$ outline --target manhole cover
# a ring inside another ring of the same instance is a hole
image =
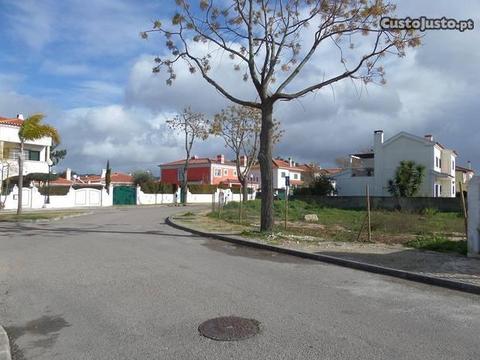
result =
[[[223,341],[231,341],[247,339],[255,335],[259,332],[259,322],[253,319],[249,319],[232,316],[227,317],[222,317],[216,318],[203,322],[198,329],[201,335],[214,340]]]

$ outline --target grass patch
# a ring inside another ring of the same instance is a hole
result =
[[[462,255],[467,255],[467,240],[451,240],[441,235],[435,234],[427,234],[425,235],[418,235],[415,240],[410,241],[405,244],[416,249],[427,250],[442,252],[451,252],[458,253]]]
[[[317,237],[321,240],[344,241],[355,241],[366,215],[366,210],[349,210],[321,207],[316,204],[297,200],[289,201],[288,231],[283,230],[284,208],[284,201],[274,201],[274,215],[276,222],[274,232]],[[460,214],[431,211],[425,211],[421,213],[414,213],[395,211],[376,210],[371,213],[373,241],[384,243],[405,243],[414,239],[419,235],[433,233],[440,235],[447,239],[452,236],[460,236],[464,231],[464,221]],[[253,229],[257,229],[260,221],[260,200],[250,201],[243,205],[242,224]],[[221,212],[217,211],[209,213],[209,217],[223,220],[232,223],[239,224],[239,204],[235,202],[229,202]],[[316,223],[304,223],[304,216],[308,214],[316,214],[320,220]],[[365,235],[361,235],[364,242]]]
[[[65,216],[74,215],[80,215],[86,212],[80,211],[54,211],[44,210],[46,211],[30,212],[25,212],[18,216],[16,213],[8,213],[0,214],[0,222],[13,222],[25,220],[45,220],[52,219]]]

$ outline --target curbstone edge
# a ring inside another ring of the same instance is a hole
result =
[[[193,234],[211,238],[236,244],[275,252],[323,262],[354,269],[378,274],[390,276],[407,280],[464,292],[472,294],[480,295],[480,286],[455,281],[401,270],[390,268],[332,256],[305,252],[271,245],[249,240],[233,235],[230,236],[200,231],[177,223],[171,217],[167,217],[165,221],[170,226]]]

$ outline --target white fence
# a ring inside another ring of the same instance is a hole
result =
[[[234,193],[229,189],[220,189],[218,188],[214,194],[192,194],[189,190],[187,194],[187,201],[189,204],[202,203],[213,203],[211,202],[220,203],[218,202],[226,203],[233,201],[239,202],[241,198],[241,194]],[[176,194],[147,194],[142,191],[140,187],[137,187],[137,205],[142,205],[174,204],[180,202],[180,188]],[[248,194],[249,201],[255,199],[255,194]]]
[[[47,202],[47,196],[40,193],[36,186],[23,187],[22,206],[25,209],[60,208],[89,207],[104,207],[113,206],[113,188],[111,185],[109,193],[105,188],[99,189],[90,188],[70,189],[66,195],[50,195],[48,205]],[[214,194],[193,194],[188,191],[187,198],[188,204],[201,203],[207,203],[211,204],[212,202],[225,204],[231,201],[240,201],[242,195],[233,193],[230,189],[217,189]],[[150,205],[173,204],[180,202],[180,189],[174,194],[147,194],[142,191],[140,187],[137,187],[136,196],[136,205]],[[13,210],[17,208],[19,188],[15,185],[11,193],[6,196],[2,195],[1,200],[6,210]],[[255,199],[255,194],[249,194],[249,200]]]
[[[47,202],[47,196],[40,193],[37,187],[33,186],[28,188],[24,187],[22,194],[22,208],[27,209],[56,208],[89,207],[98,207],[113,206],[113,189],[111,186],[109,193],[104,187],[102,190],[91,188],[86,188],[76,189],[70,188],[66,195],[50,195],[48,205]],[[4,209],[10,210],[17,209],[19,188],[15,185],[11,193],[6,196],[2,196],[1,200],[4,205]]]
[[[475,176],[470,182],[468,188],[468,255],[472,257],[480,257],[480,176]]]

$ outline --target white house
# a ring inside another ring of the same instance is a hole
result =
[[[18,134],[20,128],[24,120],[23,115],[19,114],[16,118],[8,118],[0,117],[0,141],[1,179],[3,180],[9,177],[18,176],[18,159],[20,151],[20,140]],[[50,155],[50,148],[52,145],[52,140],[49,136],[33,141],[26,141],[24,147],[24,175],[31,173],[48,173],[49,169]]]
[[[425,175],[420,189],[417,196],[430,197],[456,197],[455,173],[457,152],[447,148],[434,140],[432,135],[427,135],[420,137],[405,132],[401,132],[385,141],[383,130],[376,130],[374,134],[373,148],[371,152],[350,155],[350,167],[335,176],[337,190],[339,196],[364,196],[368,184],[371,196],[390,196],[388,189],[388,181],[394,178],[396,170],[402,160],[410,160],[425,166]]]
[[[288,176],[290,180],[290,186],[295,187],[303,185],[302,174],[305,170],[304,166],[296,163],[290,158],[286,160],[280,158],[272,159],[273,177],[273,186],[275,190],[284,189],[286,188],[286,177]],[[252,169],[251,174],[253,181],[259,183],[261,182],[260,169],[259,164]]]

